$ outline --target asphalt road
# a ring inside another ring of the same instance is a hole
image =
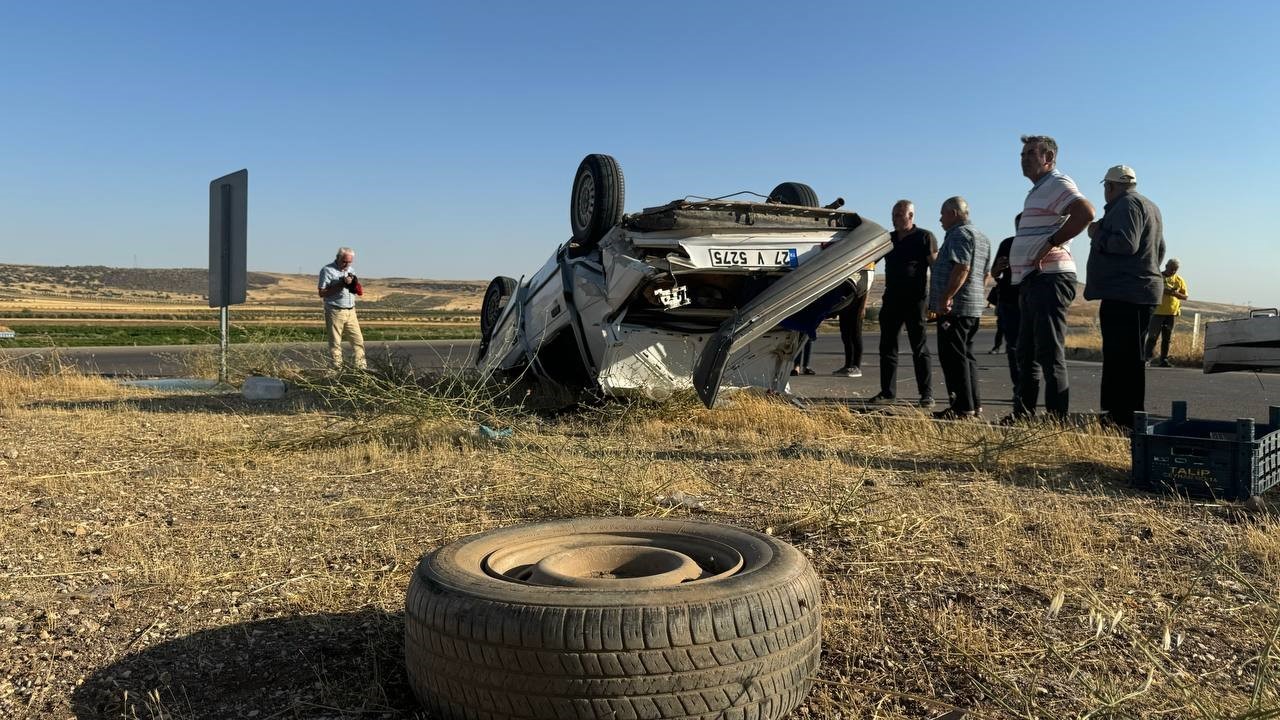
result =
[[[1197,368],[1149,368],[1146,377],[1146,408],[1152,415],[1168,416],[1174,400],[1187,400],[1190,417],[1209,419],[1233,419],[1250,416],[1266,423],[1269,405],[1280,405],[1280,374],[1232,372],[1207,375]],[[865,333],[862,378],[832,377],[830,372],[843,364],[843,351],[838,337],[820,336],[814,347],[811,364],[817,375],[792,378],[792,391],[801,396],[870,398],[880,391],[878,346],[879,333]],[[994,339],[994,330],[983,329],[978,334],[975,346],[979,368],[980,395],[986,419],[997,419],[1012,412],[1012,387],[1005,353],[987,354]],[[1098,411],[1101,364],[1095,361],[1067,360],[1072,412]],[[901,401],[915,401],[919,396],[904,332],[899,341],[899,358],[895,394]],[[930,335],[934,396],[940,400],[946,397],[945,384],[937,358],[935,338]]]
[[[1207,375],[1194,368],[1151,368],[1147,375],[1147,408],[1153,415],[1168,416],[1173,400],[1187,400],[1191,417],[1214,419],[1256,418],[1265,423],[1268,405],[1280,405],[1280,374],[1230,373]],[[57,363],[89,373],[134,377],[179,377],[190,374],[194,355],[201,354],[206,361],[217,356],[215,346],[164,346],[156,347],[70,348],[56,350],[0,349],[0,364],[16,363],[48,368]],[[866,333],[862,378],[833,377],[830,373],[844,362],[838,336],[828,332],[815,343],[811,365],[819,374],[792,378],[792,391],[802,397],[840,399],[870,398],[879,391],[878,333]],[[466,364],[474,346],[471,341],[436,341],[369,343],[370,356],[391,353],[424,370]],[[994,331],[982,330],[977,337],[980,390],[986,417],[992,420],[1010,412],[1012,392],[1005,355],[988,355]],[[1090,411],[1099,408],[1100,362],[1068,360],[1072,411]],[[905,336],[901,336],[896,395],[904,402],[918,398]],[[305,360],[320,361],[324,353],[323,343],[285,345],[283,351]],[[945,397],[945,386],[935,351],[932,362],[934,393],[940,399]]]

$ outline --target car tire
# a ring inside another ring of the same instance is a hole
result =
[[[571,195],[570,218],[572,241],[582,249],[592,249],[606,233],[621,221],[624,209],[625,182],[620,166],[612,156],[601,154],[586,155],[579,166],[574,181]]]
[[[821,646],[818,578],[802,553],[772,536],[725,525],[653,518],[580,518],[489,531],[443,546],[424,557],[413,575],[406,601],[406,666],[410,685],[433,717],[504,719],[623,718],[783,718],[803,701],[818,667]],[[699,579],[674,583],[664,570],[670,554],[694,559]],[[596,558],[596,553],[637,553],[624,563]],[[567,559],[576,568],[562,577],[553,571]]]
[[[517,281],[509,277],[497,276],[489,284],[483,297],[480,319],[481,338],[488,340],[504,308],[513,295],[517,285]]]
[[[819,199],[812,187],[806,184],[797,182],[783,182],[776,186],[770,194],[769,199],[773,202],[789,205],[808,207],[819,207]]]

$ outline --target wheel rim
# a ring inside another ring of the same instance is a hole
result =
[[[501,292],[499,288],[491,287],[486,294],[483,304],[484,319],[487,326],[492,327],[496,322],[500,310],[501,300]]]
[[[579,177],[575,191],[574,218],[578,228],[585,230],[590,224],[595,212],[595,185],[594,178],[591,172],[585,170]]]
[[[625,590],[642,590],[692,583],[712,582],[733,576],[742,570],[744,563],[742,554],[727,544],[706,538],[662,533],[637,532],[623,534],[597,533],[546,537],[512,544],[489,553],[482,561],[483,571],[492,577],[510,582],[550,587]]]

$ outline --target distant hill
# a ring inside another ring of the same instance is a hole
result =
[[[132,291],[146,293],[167,293],[175,295],[205,295],[208,287],[208,271],[204,269],[161,269],[119,268],[103,266],[56,266],[0,265],[0,270],[8,283],[38,289],[42,287],[64,289]],[[278,282],[278,278],[267,273],[249,272],[247,279],[249,290],[266,288]]]
[[[1197,313],[1201,314],[1201,322],[1208,322],[1248,316],[1249,307],[1198,300],[1193,297],[1182,303],[1181,311],[1184,317],[1190,317]],[[1069,315],[1076,318],[1086,317],[1095,319],[1097,315],[1098,302],[1084,300],[1084,283],[1077,283],[1077,295],[1069,311]]]
[[[172,269],[117,268],[102,266],[45,266],[0,264],[0,276],[13,297],[45,297],[72,298],[78,301],[135,301],[193,304],[206,303],[209,272],[205,269],[182,268]],[[390,309],[478,311],[487,283],[480,281],[458,281],[403,278],[371,278],[362,276],[365,307],[385,306]],[[314,306],[318,301],[315,288],[316,276],[250,271],[247,276],[248,305]]]

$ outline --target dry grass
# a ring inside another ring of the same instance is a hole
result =
[[[3,483],[0,487],[0,716],[13,718],[416,717],[401,665],[402,604],[410,573],[422,552],[465,534],[517,522],[580,515],[690,515],[774,532],[807,551],[825,581],[824,656],[817,683],[799,718],[936,718],[957,707],[979,718],[1118,717],[1274,717],[1278,698],[1273,672],[1280,621],[1280,544],[1270,512],[1141,494],[1126,489],[1127,441],[1121,436],[1038,427],[1012,429],[853,413],[840,408],[809,411],[745,396],[729,410],[708,411],[684,399],[661,405],[611,405],[548,419],[505,409],[461,383],[419,393],[380,379],[358,386],[314,380],[311,393],[274,404],[249,404],[233,396],[165,396],[131,392],[86,377],[0,375]],[[480,422],[514,429],[511,439],[490,442],[476,430]]]
[[[1202,324],[1196,341],[1192,343],[1192,328],[1190,322],[1181,319],[1175,326],[1171,337],[1169,359],[1175,366],[1199,367],[1203,365],[1204,351],[1204,325]],[[1075,351],[1076,357],[1087,356],[1094,359],[1101,359],[1102,340],[1100,331],[1095,318],[1091,324],[1075,330],[1067,335],[1066,344],[1068,351]],[[1154,350],[1157,355],[1160,349],[1158,340]]]

